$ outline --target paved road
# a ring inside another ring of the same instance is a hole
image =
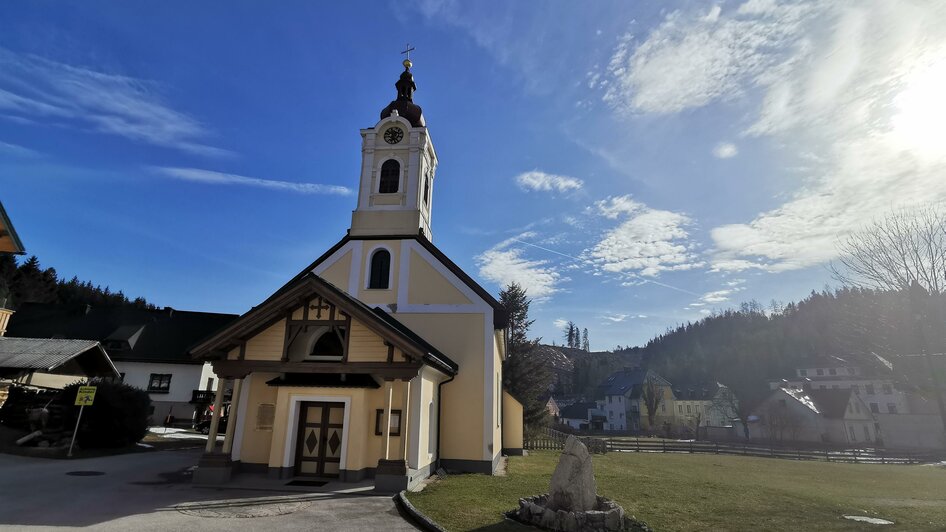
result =
[[[384,496],[313,493],[307,494],[226,489],[209,489],[192,486],[185,471],[198,460],[199,450],[142,453],[67,461],[38,459],[0,454],[0,530],[49,530],[64,527],[88,527],[97,530],[133,531],[222,530],[362,530],[371,529],[388,531],[417,530],[399,515],[390,497]],[[70,476],[66,472],[94,471],[105,473],[97,476]]]

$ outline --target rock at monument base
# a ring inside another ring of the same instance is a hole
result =
[[[596,499],[596,489],[591,456],[584,444],[571,434],[567,439],[559,462],[551,478],[550,501],[550,507],[557,510],[574,511],[589,511],[595,509]]]

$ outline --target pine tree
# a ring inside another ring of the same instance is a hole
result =
[[[586,352],[590,352],[590,344],[589,340],[588,329],[584,327],[582,334],[582,349]]]
[[[507,313],[509,323],[507,337],[506,359],[503,363],[503,386],[510,394],[522,403],[525,428],[528,434],[533,434],[548,423],[548,413],[543,398],[548,392],[552,379],[552,374],[541,358],[534,354],[534,349],[541,339],[528,340],[528,331],[534,320],[528,320],[528,314],[530,303],[525,290],[516,283],[512,283],[500,292],[499,301]]]
[[[570,348],[574,347],[575,343],[576,332],[577,328],[573,322],[569,321],[566,327],[565,337],[566,341],[566,346]]]

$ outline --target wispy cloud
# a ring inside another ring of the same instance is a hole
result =
[[[782,204],[749,219],[712,228],[714,272],[756,269],[775,272],[809,267],[828,261],[836,255],[835,241],[874,217],[895,208],[946,201],[946,105],[940,95],[946,93],[946,6],[937,1],[894,3],[879,0],[851,2],[748,0],[740,5],[707,11],[704,7],[673,12],[641,39],[628,35],[615,50],[608,72],[605,100],[620,113],[674,113],[740,99],[740,105],[759,105],[749,110],[743,135],[770,139],[785,159],[799,158],[793,176],[799,185]]]
[[[342,186],[295,182],[267,179],[255,177],[251,177],[193,168],[161,167],[151,167],[154,172],[163,176],[180,180],[216,185],[231,185],[255,187],[304,194],[351,195],[352,189]]]
[[[557,329],[564,329],[566,328],[568,324],[568,320],[567,320],[563,318],[558,318],[553,321],[553,326]]]
[[[805,3],[778,4],[774,2],[750,0],[729,16],[722,16],[720,6],[714,6],[706,10],[674,11],[641,42],[637,42],[633,34],[627,34],[614,52],[608,70],[610,83],[604,97],[606,102],[622,112],[674,113],[690,108],[700,107],[718,100],[728,100],[745,92],[745,84],[760,83],[762,75],[771,67],[778,64],[780,54],[800,38],[799,28],[815,9]]]
[[[536,300],[543,300],[558,292],[560,283],[568,280],[557,271],[548,260],[532,260],[525,257],[525,250],[520,247],[516,247],[522,239],[534,237],[535,233],[524,233],[515,237],[504,240],[475,258],[481,276],[500,285],[516,282],[526,289],[528,296]]]
[[[626,195],[606,199],[595,203],[593,211],[607,219],[623,219],[619,225],[607,231],[596,244],[582,253],[582,257],[592,262],[599,268],[607,272],[632,273],[647,277],[654,277],[665,271],[687,270],[703,266],[702,262],[694,251],[686,228],[693,222],[685,214],[650,208]]]
[[[515,177],[515,181],[521,189],[528,191],[534,191],[557,192],[562,193],[581,189],[583,185],[583,181],[577,178],[546,173],[538,170],[522,173]]]
[[[42,156],[41,152],[19,145],[0,141],[0,153],[11,155],[11,156],[29,158]]]
[[[602,315],[601,318],[608,321],[613,323],[617,323],[625,321],[629,316],[628,314],[615,313],[617,314],[610,314]]]
[[[0,115],[19,121],[27,120],[120,136],[137,141],[201,155],[216,156],[233,155],[229,151],[204,143],[210,133],[197,119],[173,109],[161,100],[156,82],[61,63],[33,55],[15,53],[0,47]]]
[[[721,159],[726,159],[734,157],[738,154],[738,149],[736,145],[732,143],[728,142],[721,142],[714,147],[713,152],[714,157]]]

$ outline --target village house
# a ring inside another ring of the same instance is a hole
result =
[[[413,102],[414,82],[408,60],[395,86],[398,97],[384,108],[376,125],[362,130],[362,160],[358,197],[348,234],[280,289],[218,333],[197,344],[191,352],[197,359],[210,361],[216,374],[234,383],[233,402],[222,449],[214,448],[218,417],[211,422],[211,436],[195,475],[195,482],[226,482],[234,470],[280,477],[315,477],[355,481],[372,477],[378,490],[401,490],[418,483],[440,467],[452,471],[494,473],[504,450],[511,455],[522,451],[522,406],[501,387],[507,320],[500,304],[433,244],[431,227],[435,174],[439,161],[420,107]],[[220,404],[225,382],[219,382],[215,401]],[[327,229],[336,225],[332,220],[320,220]]]
[[[861,395],[872,413],[899,414],[910,413],[908,400],[904,392],[898,389],[889,362],[875,355],[868,355],[860,357],[820,356],[807,359],[796,369],[796,375],[791,378],[769,382],[772,390],[785,386],[800,388],[808,387],[813,390],[838,389],[850,389],[855,394]]]
[[[95,307],[84,305],[26,303],[21,305],[10,321],[7,336],[20,338],[92,340],[103,348],[123,382],[148,392],[152,402],[152,423],[190,426],[203,415],[210,403],[216,378],[209,363],[193,359],[188,349],[199,340],[215,332],[234,320],[236,315],[175,310],[170,308],[152,309],[123,306]],[[77,380],[67,376],[34,376],[30,384],[58,388]]]
[[[636,368],[613,372],[599,387],[599,395],[603,397],[602,408],[606,417],[603,430],[618,431],[660,430],[667,423],[673,423],[673,406],[674,396],[671,384],[665,379],[651,370]],[[647,408],[644,399],[644,387],[647,382],[655,383],[660,398],[654,417],[654,425],[650,426]]]
[[[738,417],[737,411],[738,401],[728,387],[716,381],[691,383],[677,382],[673,384],[674,399],[673,403],[674,413],[674,429],[680,434],[707,435],[710,428],[731,428]],[[718,430],[713,435],[721,434]]]
[[[850,389],[805,389],[790,387],[781,387],[776,390],[755,409],[751,417],[756,420],[750,427],[752,438],[772,441],[846,444],[863,443],[877,443],[881,438],[873,417],[862,396],[856,394]]]

